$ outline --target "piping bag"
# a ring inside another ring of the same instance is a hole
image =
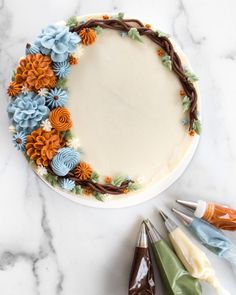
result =
[[[187,295],[185,294],[197,295],[202,294],[201,287],[198,280],[194,278],[187,272],[182,264],[173,251],[162,238],[155,228],[149,220],[145,220],[148,236],[150,240],[155,259],[165,286],[167,294],[170,295]]]
[[[236,246],[232,243],[230,239],[225,236],[220,230],[214,227],[205,221],[201,219],[195,217],[193,218],[173,208],[172,211],[176,213],[180,220],[188,227],[191,232],[201,243],[203,245],[218,256],[223,258],[229,261],[233,268],[235,274],[236,272]]]
[[[160,213],[164,221],[166,228],[169,233],[169,237],[177,255],[187,270],[192,276],[209,284],[216,290],[217,294],[231,294],[223,288],[220,284],[215,274],[215,271],[207,257],[205,253],[193,243],[190,239],[178,226],[174,221],[167,216],[164,212],[160,211]]]
[[[128,295],[155,295],[155,286],[154,275],[151,258],[148,246],[148,241],[145,224],[142,222],[135,250],[132,266],[130,274]]]
[[[227,206],[218,204],[212,202],[208,202],[200,200],[196,202],[187,201],[183,200],[176,200],[176,202],[186,207],[192,211],[193,211],[195,217],[201,218],[212,224],[216,227],[222,229],[232,231],[236,231],[236,210],[232,209]]]

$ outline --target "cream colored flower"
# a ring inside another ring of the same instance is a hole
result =
[[[74,54],[72,55],[78,59],[82,57],[84,53],[84,46],[80,44],[81,45],[78,45],[76,50]]]
[[[29,91],[29,89],[25,86],[23,86],[21,90],[21,91],[23,94],[27,94]]]
[[[47,95],[48,93],[48,89],[47,88],[43,88],[38,90],[38,94],[39,96],[43,96],[43,97]]]
[[[44,166],[40,165],[38,167],[37,165],[36,171],[38,175],[43,176],[48,174],[47,170]]]
[[[49,119],[45,119],[47,120],[42,121],[40,126],[41,126],[43,130],[48,132],[51,131],[52,127],[51,122],[50,123]]]
[[[16,133],[16,128],[12,125],[10,125],[9,128],[9,132],[12,133]]]
[[[75,137],[74,137],[70,139],[69,139],[66,144],[68,145],[66,146],[68,146],[75,149],[75,150],[79,148],[80,146],[80,142],[79,138]]]

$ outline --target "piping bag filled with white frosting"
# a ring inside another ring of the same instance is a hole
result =
[[[160,213],[164,221],[166,227],[169,233],[169,237],[172,244],[179,258],[185,267],[192,276],[209,284],[215,289],[218,295],[230,295],[230,293],[222,287],[216,276],[215,271],[207,257],[205,253],[192,242],[184,232],[180,229],[176,223],[165,214],[161,210]]]

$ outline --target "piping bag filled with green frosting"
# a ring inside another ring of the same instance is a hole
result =
[[[189,272],[192,276],[211,285],[216,291],[218,295],[229,295],[229,292],[222,287],[219,281],[216,276],[215,271],[209,260],[204,252],[198,247],[192,241],[181,229],[174,221],[167,216],[164,212],[160,211],[160,213],[164,221],[166,228],[169,233],[169,237],[172,244],[179,258],[185,267]]]
[[[201,243],[203,245],[216,255],[225,259],[229,261],[235,274],[236,274],[236,246],[232,243],[230,239],[225,236],[220,230],[214,227],[207,222],[201,219],[194,217],[192,217],[184,213],[173,208],[172,211],[175,212],[182,222],[188,227],[190,231]]]
[[[128,295],[155,295],[155,286],[154,275],[151,258],[148,245],[148,239],[146,231],[145,223],[142,223],[137,243],[135,250],[132,266],[130,275]]]
[[[156,262],[158,267],[166,289],[166,294],[171,295],[185,295],[189,294],[194,295],[198,295],[202,294],[201,287],[199,281],[195,278],[194,278],[187,272],[182,264],[173,251],[162,238],[155,228],[148,219],[144,221],[146,225],[148,234],[152,247]]]

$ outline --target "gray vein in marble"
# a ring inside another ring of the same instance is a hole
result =
[[[177,30],[176,32],[176,23],[179,17],[183,14],[185,18],[186,26],[186,32],[188,33],[188,37],[189,37],[193,45],[198,46],[202,45],[202,44],[206,39],[207,38],[203,36],[203,37],[196,39],[190,29],[189,20],[189,16],[182,0],[179,0],[178,11],[172,23],[172,26],[173,36],[178,42],[181,46],[183,48],[184,48],[183,44],[180,39],[179,41]]]

